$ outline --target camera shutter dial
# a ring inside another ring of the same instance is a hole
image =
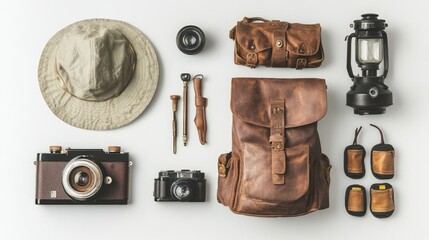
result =
[[[62,147],[60,146],[50,146],[49,149],[50,153],[61,153],[62,149]]]
[[[120,153],[121,151],[121,147],[119,146],[109,146],[108,148],[108,152],[111,153]]]

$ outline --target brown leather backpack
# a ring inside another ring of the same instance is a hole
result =
[[[326,85],[324,79],[271,79],[249,78],[232,78],[231,107],[233,116],[232,133],[232,152],[220,155],[218,163],[218,188],[217,197],[219,202],[229,207],[233,212],[247,215],[271,217],[290,216],[298,216],[329,207],[329,174],[331,166],[328,158],[322,153],[317,128],[317,122],[325,115],[327,107]]]

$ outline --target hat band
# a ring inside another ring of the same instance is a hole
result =
[[[66,84],[65,83],[65,82],[60,75],[56,66],[57,66],[57,63],[55,59],[55,66],[54,68],[56,72],[57,77],[59,81],[60,86],[67,92],[74,97],[84,101],[95,102],[103,102],[114,98],[118,96],[126,89],[130,82],[131,81],[128,81],[126,86],[124,86],[122,90],[108,98],[107,98],[100,100],[90,100],[79,97],[74,94],[68,89]],[[130,76],[129,75],[130,80],[132,80],[135,72],[135,70],[137,59],[136,53],[134,49],[131,44],[128,44],[128,45],[134,56],[135,61],[134,62],[132,68],[132,72]]]

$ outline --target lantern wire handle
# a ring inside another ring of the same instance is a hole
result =
[[[387,35],[385,31],[382,31],[383,42],[384,60],[384,71],[383,75],[385,79],[388,73],[389,65],[388,48],[388,42]]]
[[[347,70],[349,75],[353,82],[353,78],[355,77],[351,66],[351,42],[352,38],[356,37],[356,35],[357,34],[353,33],[346,37],[347,41]]]

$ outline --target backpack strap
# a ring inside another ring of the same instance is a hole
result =
[[[284,184],[285,180],[286,164],[285,141],[285,104],[284,99],[272,99],[270,105],[270,136],[269,141],[271,145],[272,152],[271,156],[272,164],[272,180],[273,184],[279,185]]]

